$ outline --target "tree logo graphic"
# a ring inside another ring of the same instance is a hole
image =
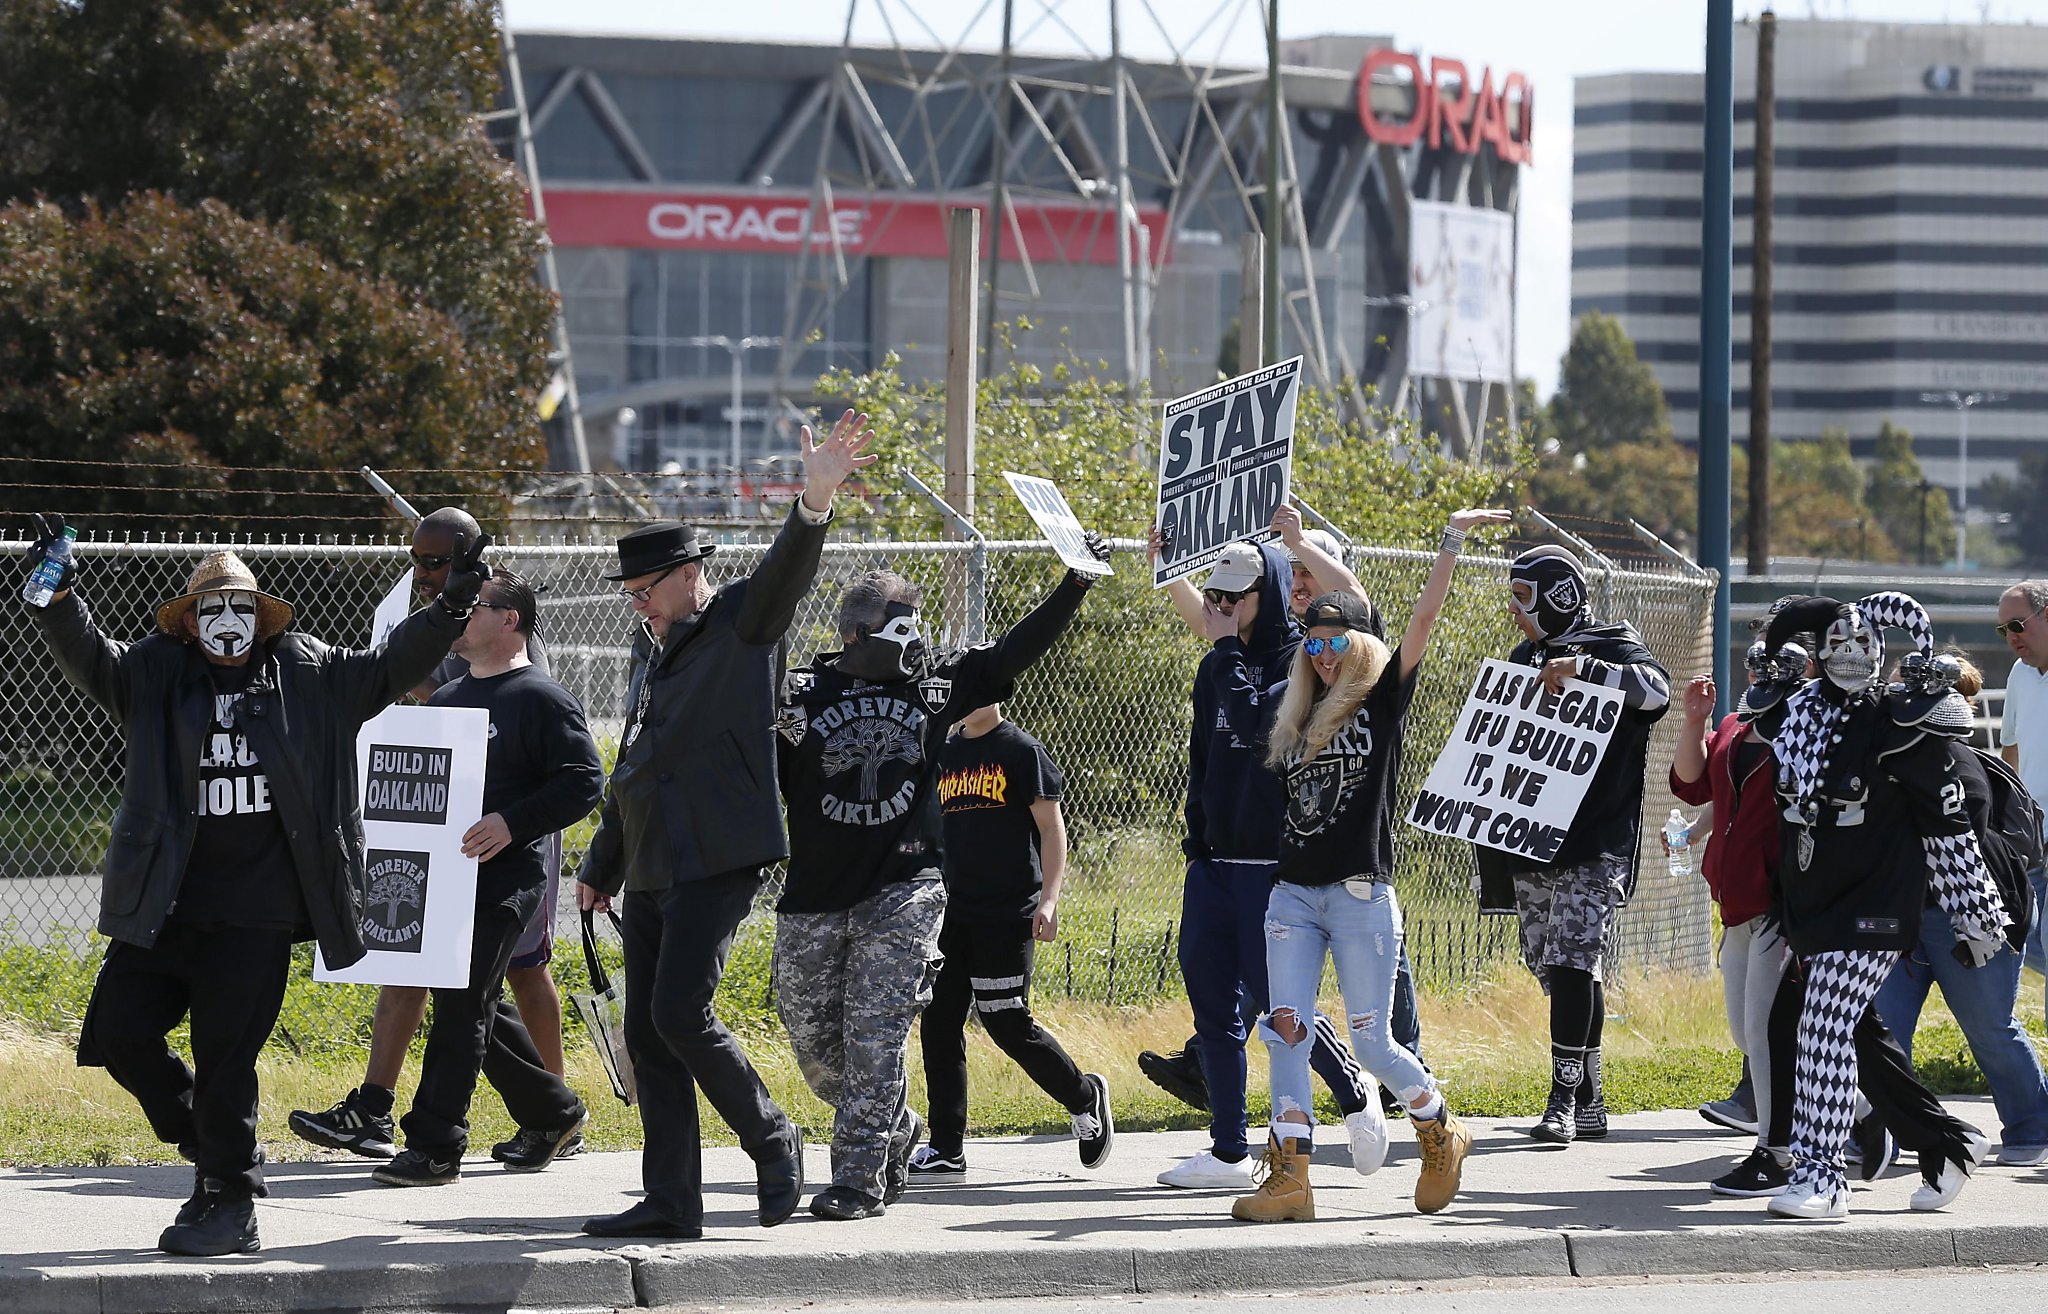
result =
[[[392,952],[417,953],[421,951],[430,859],[428,853],[371,849],[367,856],[367,880],[362,930],[367,947]]]
[[[859,798],[872,801],[879,796],[879,777],[882,767],[890,761],[917,762],[922,758],[917,736],[906,726],[885,719],[865,718],[847,722],[827,740],[821,762],[827,774],[837,775],[856,767],[860,770]]]

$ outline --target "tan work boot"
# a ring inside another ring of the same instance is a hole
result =
[[[1414,1199],[1417,1209],[1426,1213],[1439,1212],[1450,1204],[1458,1192],[1463,1163],[1470,1150],[1472,1141],[1470,1133],[1446,1106],[1437,1120],[1412,1118],[1422,1155],[1422,1169],[1416,1186]]]
[[[1288,1138],[1270,1136],[1262,1166],[1264,1175],[1255,1192],[1234,1202],[1231,1216],[1244,1222],[1314,1221],[1315,1209],[1309,1177],[1312,1137]]]

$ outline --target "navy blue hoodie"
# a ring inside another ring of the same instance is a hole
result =
[[[1194,681],[1184,853],[1189,857],[1274,862],[1279,858],[1286,799],[1282,779],[1262,765],[1262,746],[1245,742],[1233,733],[1216,694],[1210,667],[1225,658],[1212,649],[1202,660]],[[1245,649],[1262,672],[1267,688],[1287,677],[1301,634],[1287,606],[1293,572],[1283,548],[1270,543],[1259,546],[1265,565],[1258,614]]]

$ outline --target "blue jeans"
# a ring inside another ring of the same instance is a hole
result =
[[[2038,868],[2028,874],[2034,892],[2036,917],[2026,941],[2024,965],[2048,976],[2048,949],[2043,946],[2048,943],[2048,928],[2044,928],[2043,923],[2048,920],[2048,873]],[[2048,997],[2044,997],[2044,1017],[2048,1017]]]
[[[1276,882],[1270,896],[1265,922],[1267,972],[1273,1011],[1292,1010],[1301,1039],[1291,1042],[1274,1030],[1271,1011],[1260,1021],[1260,1033],[1270,1049],[1273,1113],[1299,1112],[1314,1120],[1309,1061],[1313,1019],[1326,957],[1334,961],[1339,988],[1345,1001],[1351,1039],[1361,1066],[1408,1103],[1433,1090],[1436,1084],[1418,1059],[1392,1037],[1395,985],[1402,944],[1402,917],[1391,884],[1372,884],[1370,897],[1360,898],[1344,883],[1316,888]]]
[[[1982,967],[1967,968],[1951,954],[1955,939],[1947,911],[1932,904],[1924,910],[1919,946],[1902,956],[1874,1000],[1879,1016],[1911,1058],[1913,1035],[1930,987],[1938,984],[1989,1084],[2003,1129],[2002,1140],[2007,1147],[2037,1148],[2048,1144],[2048,1081],[2031,1041],[2013,1015],[2022,957],[2008,947]]]

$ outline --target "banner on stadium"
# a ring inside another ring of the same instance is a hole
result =
[[[1209,568],[1224,547],[1240,539],[1263,543],[1276,537],[1269,522],[1290,489],[1292,447],[1303,357],[1297,356],[1177,399],[1165,406],[1160,443],[1159,486],[1155,521],[1166,544],[1153,569],[1155,589]]]
[[[1407,821],[1418,828],[1543,862],[1552,861],[1577,814],[1622,713],[1621,692],[1573,678],[1559,694],[1545,688],[1536,669],[1489,658],[1483,662],[1450,737],[1407,812]]]
[[[316,949],[315,981],[429,987],[460,987],[468,984],[475,912],[477,862],[461,853],[462,835],[480,818],[490,714],[483,708],[392,707],[364,725],[357,739],[358,777],[366,842],[366,880],[361,930],[368,953],[345,970],[330,970]]]
[[[1040,530],[1044,533],[1064,564],[1081,574],[1102,577],[1113,573],[1108,563],[1097,560],[1086,548],[1083,528],[1064,497],[1052,480],[1003,471],[1004,476]]]
[[[1411,376],[1505,383],[1513,382],[1514,226],[1511,214],[1490,209],[1416,201],[1410,206],[1410,304],[1415,308],[1409,338],[1408,371]]]

